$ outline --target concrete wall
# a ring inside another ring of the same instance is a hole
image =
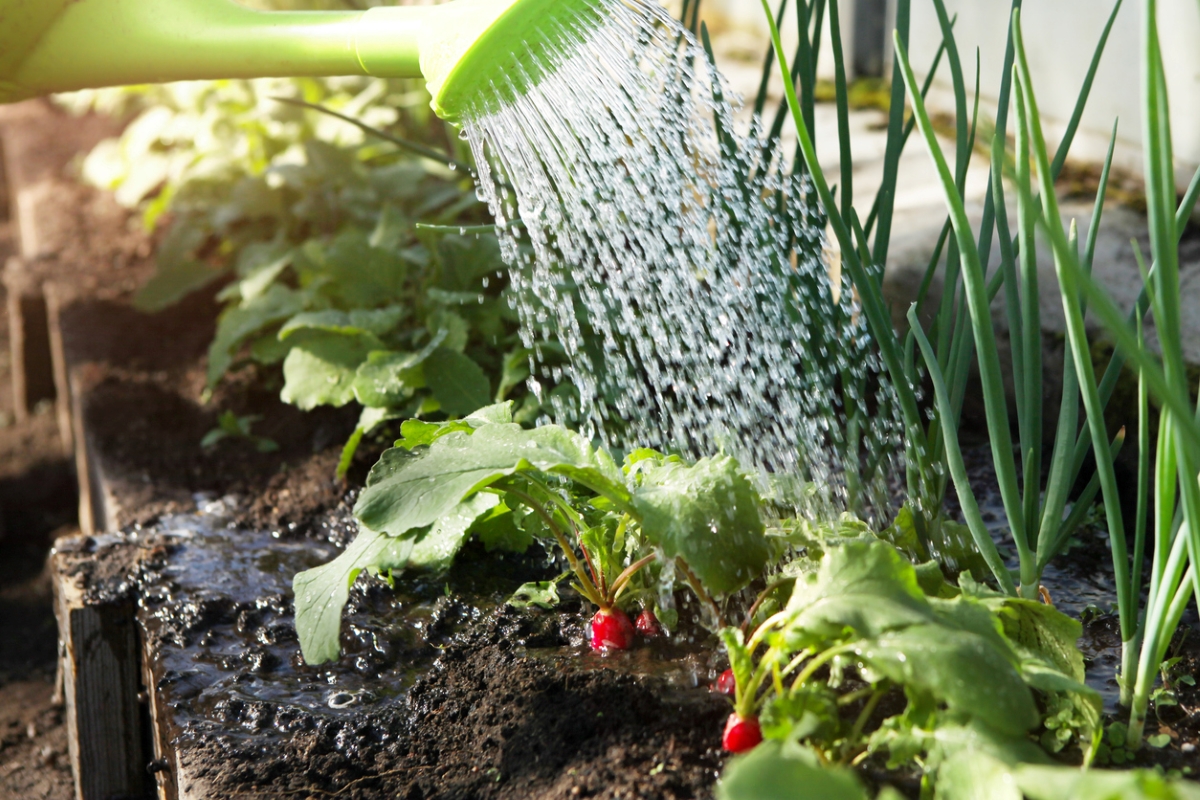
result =
[[[1023,28],[1040,105],[1048,135],[1055,143],[1069,118],[1093,52],[1113,5],[1111,0],[1025,0]],[[1072,154],[1078,160],[1100,161],[1105,154],[1114,119],[1120,119],[1117,163],[1126,169],[1140,173],[1140,52],[1142,0],[1125,0],[1110,38]],[[1181,181],[1187,181],[1200,161],[1200,3],[1195,0],[1159,0],[1160,28],[1168,74],[1175,146]],[[955,31],[969,87],[973,87],[976,47],[980,54],[982,111],[994,117],[1009,20],[1009,0],[944,0],[950,15],[958,15]],[[931,0],[913,0],[910,51],[918,74],[924,74],[942,37]],[[705,6],[723,21],[766,45],[766,31],[760,0],[705,0]],[[855,35],[855,20],[864,5],[874,6],[886,0],[840,0],[846,60],[863,62],[863,37]],[[953,112],[950,73],[944,61],[930,99],[933,110]],[[889,0],[885,40],[877,45],[889,61],[895,0]],[[822,52],[822,74],[832,77],[832,64],[827,45]],[[784,24],[785,36],[794,30],[794,22]]]
[[[1113,5],[1105,0],[1028,0],[1023,6],[1023,29],[1038,100],[1050,135],[1056,139],[1069,118],[1095,48]],[[1117,162],[1124,168],[1140,172],[1140,124],[1141,83],[1140,64],[1142,0],[1126,0],[1117,16],[1072,153],[1081,160],[1100,160],[1104,156],[1114,120],[1120,120]],[[1160,14],[1159,25],[1168,77],[1176,155],[1185,181],[1200,161],[1200,4],[1194,0],[1159,0]],[[979,48],[981,64],[981,91],[985,109],[994,116],[1006,41],[1009,3],[1001,0],[945,0],[948,12],[959,17],[954,29],[970,85],[974,80],[974,49]],[[932,1],[914,0],[910,48],[917,69],[923,72],[942,37]],[[954,108],[948,69],[940,69],[932,106],[948,112]]]

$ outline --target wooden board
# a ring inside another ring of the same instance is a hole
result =
[[[96,537],[76,536],[59,539],[51,559],[51,570],[54,582],[55,610],[61,637],[61,666],[71,766],[76,779],[76,800],[111,800],[144,796],[147,760],[143,750],[139,641],[133,603],[127,599],[111,602],[97,602],[88,600],[76,568],[80,561],[95,556]]]

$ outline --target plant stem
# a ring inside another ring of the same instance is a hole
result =
[[[719,628],[723,616],[720,607],[712,596],[707,591],[694,573],[682,558],[677,556],[675,560],[676,566],[684,575],[690,587],[700,600],[709,604],[715,615],[715,623]]]
[[[611,599],[614,603],[616,598],[628,584],[637,572],[645,566],[651,563],[657,559],[657,555],[652,553],[635,562],[622,571],[613,582],[611,588]]]
[[[856,719],[851,732],[848,738],[852,741],[858,739],[861,735],[866,723],[875,710],[878,704],[886,693],[885,689],[877,689],[865,705]]]
[[[843,646],[834,647],[816,656],[797,677],[792,685],[793,691],[805,683],[823,666],[833,659],[842,654],[848,652],[852,649],[852,645],[841,645]]]
[[[785,619],[787,615],[787,611],[780,611],[763,621],[756,629],[746,646],[748,651],[752,653],[762,641],[768,631],[774,627],[780,622]]]
[[[592,580],[590,580],[580,561],[576,556],[570,543],[553,517],[545,508],[543,503],[531,495],[505,481],[503,490],[519,499],[541,517],[554,536],[567,559],[570,566],[580,583],[588,600],[601,607],[604,605],[601,596]]]
[[[748,629],[755,615],[765,601],[775,590],[788,583],[794,583],[795,578],[782,578],[774,581],[767,586],[758,596],[748,611],[745,619],[741,628],[744,634],[748,632]]]

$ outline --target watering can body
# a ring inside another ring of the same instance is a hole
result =
[[[547,24],[569,15],[574,22],[590,0],[458,0],[438,6],[379,7],[361,11],[305,12],[266,12],[250,10],[230,0],[0,0],[0,103],[48,93],[106,86],[183,80],[299,76],[371,75],[379,77],[426,77],[437,113],[454,122],[467,95],[478,88],[492,70],[517,67],[547,45]]]

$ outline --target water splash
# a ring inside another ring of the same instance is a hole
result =
[[[867,378],[878,373],[852,288],[828,271],[822,220],[809,181],[786,162],[777,143],[764,140],[757,122],[739,133],[729,92],[692,36],[658,6],[644,0],[594,0],[605,23],[575,28],[553,21],[538,82],[515,60],[500,71],[509,83],[477,96],[464,114],[463,132],[478,165],[478,192],[492,211],[511,272],[526,346],[536,351],[532,383],[550,419],[576,427],[616,448],[648,445],[694,457],[725,451],[769,480],[762,483],[793,507],[824,515],[846,507],[846,463],[857,464],[861,452],[895,443],[898,436],[888,388]],[[867,427],[866,447],[845,439],[844,411],[877,405],[879,421]],[[566,358],[538,345],[549,338],[561,342]],[[871,485],[880,493],[886,462]],[[511,102],[515,85],[533,86]]]

